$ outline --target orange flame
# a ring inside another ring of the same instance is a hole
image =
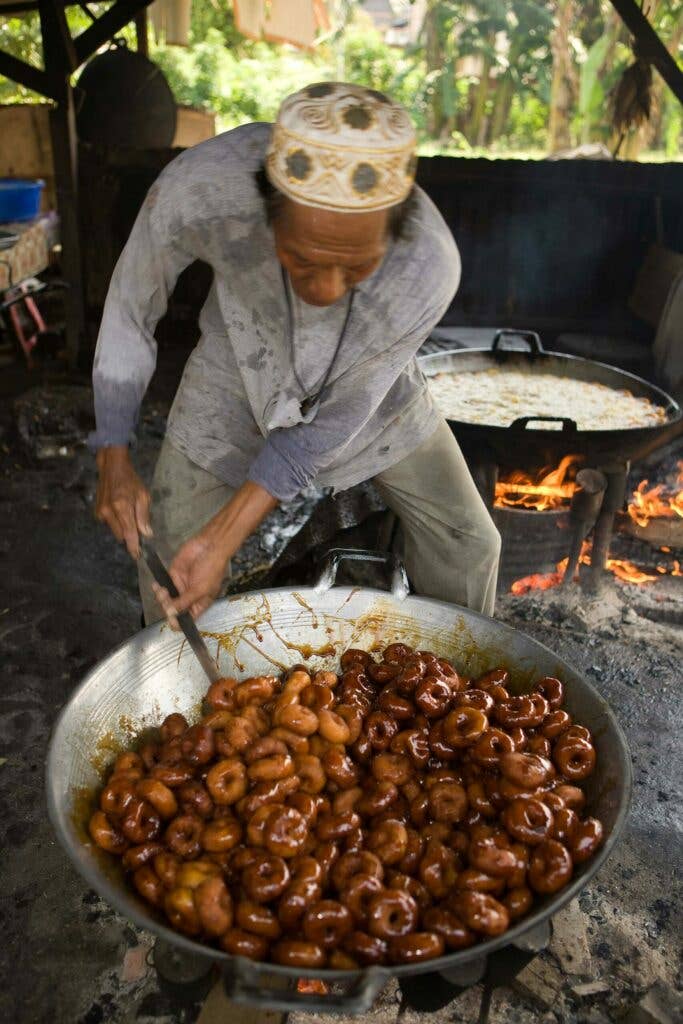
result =
[[[640,585],[655,581],[662,575],[683,576],[680,561],[674,560],[672,569],[668,569],[664,566],[658,564],[656,572],[660,575],[654,575],[640,569],[630,561],[625,560],[608,558],[605,567],[623,582]],[[557,586],[562,582],[568,562],[568,557],[557,563],[555,572],[531,574],[513,582],[511,586],[511,592],[516,595],[522,595],[534,590],[546,590]],[[584,540],[578,564],[591,565],[591,557],[592,543]]]
[[[322,995],[327,995],[329,991],[327,983],[319,979],[300,978],[297,982],[297,990],[302,993]]]
[[[673,518],[677,516],[683,518],[683,459],[677,463],[678,471],[675,483],[680,489],[675,492],[664,484],[660,484],[654,487],[649,488],[649,480],[645,479],[640,482],[632,495],[628,508],[629,516],[641,527],[646,527],[652,518]]]
[[[556,468],[552,469],[545,467],[532,477],[519,470],[512,471],[496,483],[494,505],[500,507],[521,507],[540,511],[559,508],[568,503],[575,489],[573,478],[576,469],[583,457],[579,455],[569,455],[564,457]]]

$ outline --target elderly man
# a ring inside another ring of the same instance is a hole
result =
[[[172,604],[140,568],[140,586],[146,622],[168,615],[189,609],[196,617],[222,592],[232,556],[268,513],[312,483],[340,491],[370,478],[401,522],[407,571],[417,592],[492,613],[500,541],[447,424],[435,408],[414,356],[448,306],[459,282],[459,256],[451,234],[431,201],[415,185],[415,134],[407,111],[378,92],[347,84],[321,82],[285,99],[275,125],[249,123],[183,153],[166,168],[147,196],[111,282],[95,358],[94,375],[98,477],[97,514],[137,558],[140,535],[153,534],[181,595]],[[149,496],[128,455],[139,408],[156,363],[154,332],[180,271],[197,258],[213,267],[213,283],[200,317],[201,340],[189,358],[170,415]]]

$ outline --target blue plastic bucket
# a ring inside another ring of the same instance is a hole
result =
[[[0,178],[0,223],[26,221],[34,219],[39,213],[42,191],[44,187],[44,181],[40,180],[17,179],[11,178]]]

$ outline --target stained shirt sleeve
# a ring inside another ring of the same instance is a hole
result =
[[[383,351],[353,366],[327,388],[315,418],[310,422],[272,431],[249,469],[249,479],[265,488],[271,495],[281,501],[290,501],[316,478],[317,474],[343,455],[345,447],[358,436],[390,392],[400,376],[447,308],[459,282],[459,259],[448,268],[419,320],[400,339]]]
[[[93,378],[96,430],[89,438],[89,446],[94,449],[111,445],[126,445],[133,440],[142,400],[156,365],[157,345],[154,336],[156,325],[166,310],[169,298],[179,274],[196,258],[186,246],[182,231],[172,232],[155,211],[155,204],[161,184],[157,183],[149,192],[114,271],[106,300],[94,361]]]

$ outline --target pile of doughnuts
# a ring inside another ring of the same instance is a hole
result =
[[[88,826],[96,845],[120,858],[133,887],[180,932],[234,954],[296,967],[351,969],[373,964],[404,964],[430,959],[500,934],[531,909],[536,897],[556,893],[571,880],[575,866],[590,858],[602,842],[603,830],[597,818],[581,816],[586,799],[580,785],[595,769],[596,755],[590,732],[563,710],[563,685],[557,678],[542,678],[527,695],[511,695],[507,670],[497,668],[473,680],[464,677],[437,655],[394,642],[378,660],[365,651],[350,649],[342,655],[339,674],[296,666],[281,677],[225,678],[211,686],[206,696],[207,714],[194,726],[175,713],[160,725],[158,738],[118,757]]]

